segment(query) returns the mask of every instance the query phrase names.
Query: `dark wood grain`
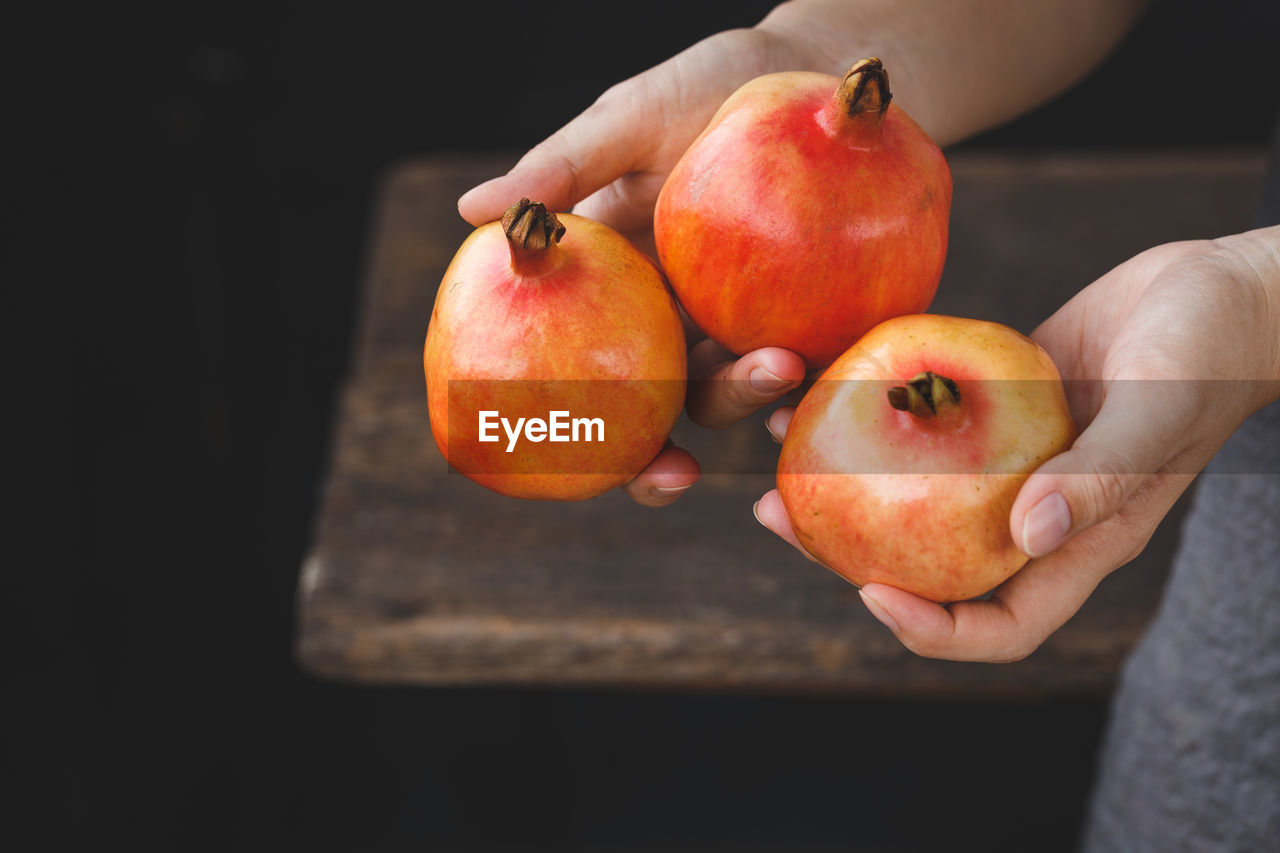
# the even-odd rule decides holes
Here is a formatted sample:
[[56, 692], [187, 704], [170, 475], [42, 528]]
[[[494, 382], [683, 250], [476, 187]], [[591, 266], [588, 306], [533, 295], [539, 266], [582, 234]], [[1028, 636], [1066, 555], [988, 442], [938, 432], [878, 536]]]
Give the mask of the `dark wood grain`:
[[[1180, 502], [1140, 559], [1105, 581], [1079, 614], [1026, 661], [1000, 666], [928, 661], [910, 654], [862, 607], [851, 585], [803, 559], [752, 520], [751, 505], [769, 487], [776, 451], [757, 417], [718, 434], [680, 423], [675, 439], [699, 455], [710, 474], [672, 509], [643, 510], [617, 492], [582, 504], [546, 504], [502, 498], [449, 471], [430, 439], [420, 356], [435, 290], [451, 256], [470, 229], [455, 213], [459, 192], [509, 167], [514, 157], [444, 157], [406, 163], [390, 171], [379, 188], [354, 365], [337, 413], [338, 423], [311, 553], [300, 574], [297, 654], [309, 672], [326, 677], [379, 683], [621, 685], [659, 688], [842, 691], [980, 696], [1096, 695], [1107, 691], [1156, 604], [1185, 503]], [[932, 310], [997, 320], [1028, 332], [1072, 293], [1123, 259], [1161, 241], [1223, 235], [1247, 227], [1264, 161], [1257, 152], [1140, 153], [1083, 156], [959, 154], [952, 157], [956, 186], [948, 267]]]

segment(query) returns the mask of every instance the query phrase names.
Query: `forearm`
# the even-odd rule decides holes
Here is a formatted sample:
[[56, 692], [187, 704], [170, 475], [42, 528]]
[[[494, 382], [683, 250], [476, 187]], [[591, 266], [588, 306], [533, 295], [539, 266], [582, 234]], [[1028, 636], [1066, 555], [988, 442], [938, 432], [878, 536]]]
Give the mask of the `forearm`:
[[791, 0], [777, 7], [756, 27], [800, 49], [787, 55], [813, 70], [839, 75], [859, 58], [879, 55], [889, 71], [895, 100], [944, 146], [1013, 118], [1059, 94], [1092, 70], [1123, 37], [1149, 0], [899, 0]]

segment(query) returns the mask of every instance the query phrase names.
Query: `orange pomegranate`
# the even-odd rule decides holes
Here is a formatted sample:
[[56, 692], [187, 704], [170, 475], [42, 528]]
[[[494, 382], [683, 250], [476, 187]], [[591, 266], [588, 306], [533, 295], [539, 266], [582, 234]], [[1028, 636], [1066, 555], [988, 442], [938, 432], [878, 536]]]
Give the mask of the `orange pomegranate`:
[[585, 217], [552, 213], [524, 198], [507, 210], [502, 220], [478, 227], [464, 242], [447, 269], [436, 298], [423, 352], [431, 430], [438, 448], [453, 467], [476, 482], [503, 494], [522, 498], [571, 501], [592, 498], [633, 478], [660, 452], [684, 404], [686, 352], [682, 321], [664, 278], [652, 261], [616, 231]]
[[778, 491], [798, 539], [813, 556], [858, 586], [873, 582], [888, 584], [939, 602], [970, 598], [994, 588], [1028, 561], [1010, 536], [1009, 515], [1021, 485], [1038, 465], [1069, 448], [1077, 435], [1058, 370], [1043, 348], [1011, 328], [992, 322], [937, 315], [909, 315], [885, 320], [834, 362], [803, 398], [787, 428], [777, 471]]

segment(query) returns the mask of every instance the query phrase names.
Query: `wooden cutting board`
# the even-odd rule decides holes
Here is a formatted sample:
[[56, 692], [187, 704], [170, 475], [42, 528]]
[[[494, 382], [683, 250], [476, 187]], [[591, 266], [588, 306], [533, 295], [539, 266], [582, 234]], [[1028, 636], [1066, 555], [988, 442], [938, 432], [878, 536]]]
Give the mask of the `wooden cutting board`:
[[[547, 504], [502, 498], [449, 471], [429, 435], [420, 353], [436, 288], [450, 258], [470, 229], [456, 214], [455, 200], [465, 189], [510, 167], [515, 156], [429, 157], [392, 168], [378, 187], [353, 367], [340, 399], [331, 460], [320, 498], [313, 545], [299, 578], [296, 650], [305, 669], [321, 677], [375, 683], [597, 685], [683, 689], [829, 691], [1019, 697], [1104, 694], [1156, 606], [1186, 500], [1178, 505], [1140, 558], [1105, 581], [1077, 616], [1025, 661], [999, 666], [922, 660], [904, 649], [861, 605], [853, 586], [803, 559], [752, 519], [751, 504], [771, 486], [777, 448], [762, 429], [763, 415], [715, 434], [682, 421], [674, 437], [714, 472], [671, 508], [641, 509], [618, 492], [581, 504]], [[1160, 242], [1233, 233], [1247, 227], [1265, 162], [1259, 151], [1142, 152], [1085, 155], [953, 153], [955, 196], [949, 261], [933, 311], [994, 319], [1028, 332], [1077, 290], [1128, 256]]]

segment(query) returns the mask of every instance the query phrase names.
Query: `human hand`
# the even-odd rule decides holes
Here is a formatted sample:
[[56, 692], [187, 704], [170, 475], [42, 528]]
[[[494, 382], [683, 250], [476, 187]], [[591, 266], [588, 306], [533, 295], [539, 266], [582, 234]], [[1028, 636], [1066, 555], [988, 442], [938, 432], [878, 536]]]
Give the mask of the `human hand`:
[[[689, 382], [686, 406], [690, 419], [698, 425], [715, 429], [727, 427], [786, 394], [804, 381], [806, 370], [803, 358], [792, 352], [779, 348], [764, 348], [738, 358], [710, 339], [704, 339], [689, 351]], [[645, 506], [664, 506], [676, 500], [698, 480], [700, 470], [696, 460], [686, 451], [670, 443], [643, 472], [623, 487], [632, 499]]]
[[[727, 97], [749, 79], [777, 70], [812, 70], [840, 76], [859, 58], [878, 55], [895, 68], [894, 97], [943, 146], [997, 123], [1058, 92], [1094, 64], [1123, 33], [1145, 0], [1088, 0], [1088, 14], [1081, 14], [1080, 0], [1057, 0], [1026, 16], [1010, 5], [1001, 15], [1001, 26], [992, 28], [990, 5], [982, 2], [947, 4], [833, 0], [790, 0], [777, 6], [755, 28], [730, 30], [713, 35], [667, 61], [608, 90], [589, 109], [526, 154], [509, 173], [473, 188], [458, 201], [460, 214], [475, 226], [497, 219], [514, 200], [526, 197], [607, 223], [653, 256], [652, 209], [667, 174]], [[689, 414], [696, 423], [721, 427], [781, 397], [804, 379], [798, 356], [776, 348], [750, 353], [737, 360], [705, 341], [690, 352]], [[672, 502], [699, 478], [697, 462], [685, 452], [670, 445], [625, 489], [640, 503], [656, 507]], [[981, 49], [997, 33], [999, 50]], [[686, 321], [692, 342], [702, 334]]]
[[652, 225], [654, 204], [667, 175], [725, 99], [743, 83], [764, 73], [805, 63], [794, 43], [762, 28], [728, 30], [705, 39], [674, 57], [607, 90], [591, 107], [523, 156], [509, 172], [471, 189], [457, 203], [462, 217], [476, 226], [497, 219], [514, 200], [525, 196], [543, 203], [551, 210], [570, 210], [612, 226], [654, 256]]
[[[475, 226], [498, 218], [514, 198], [527, 197], [541, 201], [551, 210], [568, 209], [608, 224], [656, 257], [652, 229], [654, 203], [669, 171], [725, 99], [745, 81], [778, 68], [803, 66], [808, 61], [794, 42], [761, 28], [727, 31], [711, 37], [650, 70], [610, 89], [588, 110], [525, 155], [509, 173], [472, 189], [459, 200], [459, 212]], [[688, 414], [695, 423], [714, 428], [724, 427], [782, 396], [805, 378], [802, 358], [778, 348], [763, 349], [737, 358], [709, 340], [701, 340], [689, 352]], [[701, 469], [689, 453], [670, 443], [643, 472], [623, 488], [642, 505], [661, 506], [673, 502], [697, 481]], [[686, 322], [691, 341], [702, 335]]]
[[[1104, 577], [1137, 556], [1181, 493], [1247, 416], [1280, 396], [1280, 226], [1217, 240], [1162, 245], [1134, 257], [1087, 287], [1031, 334], [1051, 355], [1067, 382], [1073, 417], [1083, 430], [1072, 449], [1044, 463], [1024, 484], [1011, 512], [1010, 527], [1014, 542], [1034, 559], [985, 599], [942, 606], [884, 584], [867, 584], [860, 592], [867, 607], [911, 650], [925, 657], [992, 662], [1019, 660], [1032, 652], [1075, 613]], [[800, 547], [775, 489], [757, 503], [757, 519], [793, 545]], [[793, 409], [779, 409], [767, 421], [771, 432], [781, 439]]]

